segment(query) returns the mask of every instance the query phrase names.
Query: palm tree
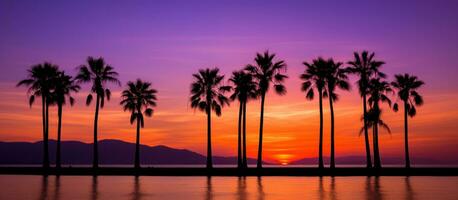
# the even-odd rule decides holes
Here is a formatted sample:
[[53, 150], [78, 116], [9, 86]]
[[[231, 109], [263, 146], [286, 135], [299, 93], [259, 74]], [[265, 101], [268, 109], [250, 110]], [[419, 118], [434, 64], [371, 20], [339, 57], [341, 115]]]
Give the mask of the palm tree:
[[[415, 106], [421, 106], [423, 103], [423, 97], [419, 94], [417, 90], [425, 83], [420, 80], [415, 76], [407, 74], [401, 75], [403, 74], [396, 74], [395, 77], [395, 81], [391, 83], [393, 87], [397, 89], [397, 97], [403, 101], [404, 107], [404, 124], [405, 146], [405, 156], [406, 168], [410, 168], [410, 162], [408, 142], [408, 116], [413, 117], [416, 115], [416, 110]], [[398, 109], [398, 105], [396, 102], [393, 107], [396, 112]]]
[[225, 75], [219, 75], [219, 69], [217, 68], [212, 69], [206, 68], [208, 69], [200, 69], [198, 73], [193, 74], [194, 81], [191, 85], [191, 98], [190, 96], [191, 107], [197, 109], [206, 113], [207, 117], [207, 168], [210, 169], [212, 168], [212, 157], [211, 134], [211, 114], [213, 110], [217, 116], [221, 116], [222, 112], [222, 107], [229, 104], [229, 99], [223, 93], [230, 91], [232, 87], [221, 85]]
[[122, 93], [122, 99], [120, 103], [123, 107], [125, 111], [129, 110], [131, 113], [130, 122], [132, 125], [135, 120], [137, 122], [136, 137], [135, 160], [135, 168], [138, 169], [140, 168], [140, 127], [143, 128], [144, 126], [144, 119], [143, 115], [144, 113], [147, 117], [151, 117], [153, 113], [153, 109], [151, 107], [156, 107], [156, 95], [157, 91], [151, 88], [151, 83], [147, 82], [137, 79], [135, 83], [130, 81], [127, 84], [127, 88]]
[[[376, 110], [375, 108], [371, 108], [368, 110], [367, 117], [367, 124], [369, 128], [375, 130], [374, 125], [379, 124], [377, 125], [383, 128], [389, 133], [391, 133], [391, 129], [390, 128], [381, 118], [382, 111], [380, 109]], [[360, 130], [360, 134], [362, 134], [364, 131], [364, 125]], [[364, 120], [364, 116], [363, 117], [362, 115], [361, 120]]]
[[303, 62], [306, 68], [304, 73], [300, 77], [303, 81], [301, 90], [306, 93], [306, 98], [309, 100], [313, 100], [315, 95], [315, 90], [317, 90], [319, 97], [320, 124], [319, 143], [319, 168], [324, 168], [323, 157], [323, 103], [322, 101], [323, 97], [326, 93], [326, 82], [328, 61], [324, 60], [323, 58], [319, 57], [318, 59], [314, 59], [311, 63]]
[[49, 116], [48, 112], [50, 103], [49, 100], [51, 92], [53, 89], [52, 79], [57, 75], [58, 70], [58, 66], [47, 62], [43, 63], [32, 66], [28, 71], [27, 78], [20, 81], [16, 86], [24, 86], [28, 87], [28, 95], [30, 95], [29, 100], [29, 105], [32, 106], [34, 102], [36, 97], [41, 97], [42, 103], [42, 117], [43, 139], [43, 161], [42, 165], [46, 171], [49, 167], [48, 137], [48, 127], [49, 125], [48, 120]]
[[[232, 76], [229, 81], [233, 82], [234, 88], [233, 86], [234, 91], [230, 97], [231, 100], [239, 100], [239, 108], [238, 131], [238, 167], [240, 168], [244, 167], [245, 168], [247, 167], [246, 146], [246, 107], [247, 101], [251, 98], [257, 98], [257, 89], [256, 82], [254, 82], [253, 77], [248, 73], [242, 70], [243, 71], [237, 71], [233, 72]], [[243, 119], [243, 151], [242, 148], [242, 117]]]
[[281, 72], [286, 71], [286, 63], [282, 60], [274, 62], [275, 54], [270, 54], [267, 50], [263, 54], [257, 53], [255, 60], [256, 65], [247, 65], [244, 70], [248, 71], [257, 81], [258, 85], [258, 93], [261, 98], [260, 128], [259, 129], [259, 141], [257, 163], [257, 168], [262, 168], [262, 151], [263, 131], [263, 127], [264, 109], [265, 99], [266, 95], [269, 90], [270, 86], [273, 84], [276, 93], [280, 95], [286, 94], [286, 89], [283, 83], [288, 77]]
[[[366, 115], [367, 125], [371, 130], [372, 128], [373, 135], [373, 139], [374, 159], [374, 164], [375, 168], [381, 168], [381, 163], [379, 151], [378, 139], [378, 135], [379, 131], [378, 127], [382, 127], [383, 128], [389, 133], [391, 133], [391, 131], [388, 125], [381, 119], [382, 111], [379, 107], [370, 107]], [[364, 126], [363, 126], [360, 131], [360, 135], [364, 130]], [[363, 115], [362, 120], [364, 120], [364, 116]]]
[[349, 68], [352, 73], [356, 74], [360, 78], [357, 82], [360, 94], [362, 98], [363, 102], [363, 114], [364, 132], [365, 140], [367, 168], [371, 168], [372, 166], [371, 155], [370, 151], [368, 129], [366, 116], [367, 114], [367, 93], [368, 83], [371, 78], [378, 77], [384, 78], [386, 75], [380, 72], [379, 69], [384, 63], [383, 61], [378, 61], [374, 59], [375, 53], [369, 53], [366, 51], [361, 52], [363, 53], [354, 52], [354, 60], [347, 63], [351, 66]]
[[81, 87], [75, 83], [71, 76], [66, 75], [64, 71], [60, 71], [57, 75], [52, 82], [54, 85], [54, 89], [51, 95], [50, 99], [52, 103], [57, 105], [58, 111], [58, 120], [57, 139], [56, 162], [56, 168], [61, 169], [61, 138], [62, 116], [62, 108], [66, 103], [68, 98], [70, 105], [73, 105], [75, 100], [71, 95], [72, 92], [77, 93]]
[[98, 168], [98, 142], [97, 138], [98, 120], [99, 109], [104, 107], [105, 98], [109, 102], [111, 95], [111, 91], [105, 85], [110, 82], [120, 85], [120, 82], [117, 78], [119, 74], [113, 70], [115, 69], [111, 66], [106, 64], [103, 58], [99, 58], [87, 57], [87, 64], [79, 67], [79, 73], [75, 78], [77, 81], [77, 83], [92, 83], [91, 92], [87, 97], [86, 101], [86, 105], [90, 105], [93, 99], [93, 92], [96, 96], [96, 104], [94, 122], [94, 133], [93, 156], [93, 167], [94, 169]]
[[371, 109], [367, 114], [367, 118], [371, 117], [373, 128], [373, 138], [374, 160], [374, 168], [381, 168], [381, 162], [379, 150], [378, 135], [378, 126], [383, 124], [381, 120], [381, 113], [382, 111], [379, 104], [384, 102], [391, 108], [391, 101], [387, 95], [392, 92], [390, 85], [387, 81], [385, 81], [380, 78], [374, 78], [369, 81], [368, 88], [368, 93], [369, 97], [368, 99], [368, 103]]
[[338, 96], [335, 91], [337, 87], [342, 90], [349, 90], [350, 86], [348, 80], [348, 70], [342, 66], [342, 62], [335, 62], [332, 58], [328, 60], [327, 71], [326, 76], [327, 92], [326, 96], [328, 96], [329, 100], [331, 120], [331, 126], [330, 130], [331, 138], [331, 147], [330, 164], [330, 168], [335, 168], [335, 150], [334, 145], [334, 115], [333, 102], [338, 101]]

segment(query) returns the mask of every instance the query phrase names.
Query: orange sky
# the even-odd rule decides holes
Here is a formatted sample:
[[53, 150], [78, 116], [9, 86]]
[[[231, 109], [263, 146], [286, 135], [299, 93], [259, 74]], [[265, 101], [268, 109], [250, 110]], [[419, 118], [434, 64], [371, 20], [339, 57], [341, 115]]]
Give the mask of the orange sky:
[[[305, 157], [316, 157], [318, 148], [318, 137], [319, 115], [317, 101], [305, 101], [302, 94], [295, 85], [297, 80], [288, 81], [289, 93], [283, 97], [271, 94], [267, 97], [265, 117], [264, 158], [269, 161], [288, 162]], [[202, 113], [189, 108], [186, 95], [174, 96], [168, 96], [164, 93], [159, 93], [159, 104], [153, 117], [148, 119], [141, 135], [141, 144], [154, 145], [162, 144], [177, 148], [186, 148], [205, 154], [206, 118]], [[455, 133], [457, 129], [458, 111], [453, 109], [458, 94], [446, 94], [438, 92], [429, 92], [424, 95], [426, 104], [418, 110], [417, 116], [410, 121], [410, 133], [411, 153], [413, 157], [430, 157], [457, 153], [458, 137]], [[14, 83], [0, 84], [0, 141], [36, 141], [41, 139], [41, 121], [40, 104], [36, 104], [32, 108], [28, 107], [25, 89], [14, 88]], [[335, 104], [336, 124], [336, 156], [355, 155], [364, 155], [364, 138], [357, 135], [362, 125], [360, 121], [361, 107], [357, 93], [354, 91], [341, 93], [341, 100]], [[77, 104], [73, 107], [65, 107], [63, 117], [63, 140], [77, 140], [87, 142], [92, 142], [92, 129], [94, 106], [85, 107], [84, 102], [87, 91], [83, 91], [77, 95]], [[135, 127], [129, 124], [129, 114], [122, 111], [119, 102], [119, 91], [113, 93], [114, 97], [101, 112], [100, 116], [99, 135], [100, 139], [118, 139], [135, 142]], [[223, 117], [213, 119], [213, 142], [215, 155], [236, 155], [237, 129], [237, 117], [238, 107], [236, 103], [223, 110]], [[401, 113], [395, 113], [385, 109], [383, 118], [390, 126], [392, 130], [391, 135], [383, 131], [380, 137], [380, 145], [382, 156], [401, 156], [403, 151], [403, 121]], [[259, 101], [254, 101], [248, 104], [248, 156], [255, 158], [257, 154], [258, 128], [259, 122]], [[329, 155], [329, 122], [328, 105], [325, 100], [324, 120], [325, 127], [324, 150], [325, 156]], [[55, 108], [51, 108], [51, 121], [50, 138], [56, 138], [56, 113]]]

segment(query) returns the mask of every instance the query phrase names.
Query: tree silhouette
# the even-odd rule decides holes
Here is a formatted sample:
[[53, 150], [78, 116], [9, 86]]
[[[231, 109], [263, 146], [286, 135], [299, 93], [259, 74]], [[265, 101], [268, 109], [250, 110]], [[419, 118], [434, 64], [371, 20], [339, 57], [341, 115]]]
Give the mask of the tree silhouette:
[[32, 106], [34, 102], [36, 97], [41, 97], [42, 103], [42, 115], [43, 137], [43, 167], [46, 171], [49, 167], [49, 160], [48, 141], [49, 133], [48, 135], [49, 125], [48, 121], [49, 117], [48, 111], [50, 102], [49, 100], [51, 92], [54, 88], [52, 81], [57, 74], [58, 70], [58, 66], [47, 62], [35, 65], [31, 67], [28, 71], [27, 78], [20, 81], [16, 86], [25, 86], [29, 88], [27, 92], [29, 96], [29, 105]]
[[[404, 124], [405, 146], [405, 164], [406, 168], [410, 168], [410, 161], [408, 139], [408, 116], [413, 117], [416, 115], [416, 110], [415, 106], [419, 106], [423, 105], [423, 97], [419, 94], [417, 90], [425, 83], [420, 80], [415, 76], [407, 74], [402, 75], [402, 74], [395, 75], [395, 80], [390, 84], [397, 89], [397, 95], [400, 100], [403, 101], [404, 107]], [[398, 105], [396, 102], [393, 107], [394, 111], [398, 111]]]
[[344, 68], [343, 67], [341, 62], [335, 62], [332, 58], [327, 61], [327, 67], [326, 80], [327, 90], [324, 95], [329, 97], [330, 112], [331, 118], [331, 126], [330, 130], [331, 140], [331, 146], [330, 151], [331, 149], [330, 162], [330, 168], [335, 168], [335, 150], [334, 145], [335, 147], [334, 136], [334, 115], [333, 102], [338, 101], [338, 95], [335, 90], [338, 88], [342, 90], [349, 90], [350, 86], [348, 80], [348, 69]]
[[[246, 145], [246, 107], [248, 99], [253, 99], [257, 97], [257, 85], [254, 81], [252, 75], [244, 71], [236, 71], [232, 73], [232, 76], [229, 81], [234, 85], [233, 89], [234, 89], [232, 94], [230, 97], [231, 100], [239, 100], [239, 109], [238, 130], [238, 166], [239, 168], [243, 167], [247, 168]], [[243, 151], [242, 148], [242, 123], [243, 125]], [[243, 122], [241, 121], [243, 117]], [[241, 156], [243, 152], [243, 157]]]
[[286, 93], [286, 89], [283, 83], [288, 77], [281, 72], [286, 71], [286, 63], [282, 60], [274, 62], [275, 54], [270, 54], [267, 50], [263, 54], [257, 53], [255, 60], [255, 65], [247, 65], [244, 70], [248, 71], [257, 81], [258, 85], [258, 93], [261, 98], [260, 128], [259, 129], [259, 141], [257, 163], [257, 168], [262, 168], [262, 151], [263, 131], [264, 109], [265, 99], [266, 95], [269, 90], [271, 84], [273, 84], [276, 93], [280, 95], [284, 95]]
[[[391, 130], [389, 126], [381, 119], [382, 110], [380, 109], [371, 108], [368, 110], [367, 117], [368, 127], [374, 130], [375, 130], [374, 126], [377, 125], [383, 128], [389, 133], [391, 133]], [[364, 132], [364, 128], [363, 126], [360, 130], [360, 134]], [[361, 117], [361, 120], [363, 120], [363, 117]]]
[[212, 156], [211, 133], [211, 114], [213, 110], [217, 116], [221, 116], [222, 112], [222, 107], [229, 104], [229, 99], [223, 94], [232, 90], [230, 86], [221, 85], [225, 75], [219, 75], [219, 69], [217, 68], [212, 69], [206, 68], [208, 69], [200, 69], [198, 73], [194, 74], [193, 75], [194, 80], [191, 85], [191, 98], [190, 96], [191, 107], [197, 109], [206, 113], [207, 117], [207, 168], [210, 169], [212, 168]]
[[120, 81], [117, 79], [118, 73], [114, 71], [114, 68], [106, 64], [103, 58], [98, 58], [88, 57], [86, 65], [79, 66], [79, 73], [75, 78], [78, 83], [92, 83], [91, 92], [87, 97], [86, 101], [86, 105], [90, 105], [93, 99], [92, 93], [96, 95], [96, 104], [94, 122], [94, 133], [93, 156], [93, 167], [94, 169], [98, 168], [98, 142], [97, 137], [98, 121], [99, 109], [104, 107], [105, 98], [109, 102], [111, 95], [111, 91], [106, 87], [106, 83], [115, 83], [120, 85]]
[[373, 138], [374, 160], [374, 168], [381, 168], [381, 162], [379, 150], [378, 139], [378, 128], [380, 124], [383, 127], [388, 128], [385, 123], [381, 120], [381, 115], [382, 111], [379, 104], [382, 102], [386, 103], [391, 108], [391, 101], [387, 95], [392, 92], [392, 90], [389, 83], [385, 81], [380, 78], [374, 78], [369, 81], [368, 88], [368, 93], [369, 97], [368, 99], [368, 103], [371, 109], [367, 114], [368, 124], [372, 125], [373, 129]]
[[[391, 131], [388, 125], [381, 119], [382, 111], [378, 106], [371, 106], [366, 115], [367, 125], [371, 130], [372, 128], [373, 135], [373, 139], [374, 159], [374, 167], [377, 168], [381, 168], [381, 162], [379, 150], [378, 139], [378, 135], [379, 131], [378, 127], [382, 127], [383, 128], [389, 133], [391, 133]], [[364, 126], [360, 129], [360, 133], [361, 135], [364, 131]], [[364, 116], [360, 119], [364, 120]]]
[[374, 77], [380, 77], [384, 78], [386, 75], [380, 72], [379, 69], [384, 63], [383, 61], [378, 61], [374, 59], [375, 53], [369, 53], [366, 51], [361, 52], [363, 53], [354, 52], [354, 60], [347, 63], [351, 66], [349, 68], [352, 73], [356, 74], [360, 78], [357, 82], [358, 88], [363, 101], [363, 114], [364, 132], [365, 140], [367, 168], [371, 168], [372, 166], [371, 155], [370, 150], [368, 130], [367, 121], [367, 97], [369, 80]]
[[58, 113], [58, 119], [57, 138], [56, 161], [56, 168], [61, 169], [61, 141], [62, 119], [62, 110], [63, 106], [67, 103], [67, 99], [71, 106], [73, 105], [75, 101], [71, 94], [72, 93], [76, 93], [80, 90], [80, 86], [73, 80], [71, 76], [66, 75], [64, 71], [60, 71], [62, 72], [58, 72], [57, 76], [52, 80], [52, 84], [54, 85], [54, 89], [50, 96], [51, 96], [50, 100], [52, 104], [57, 105]]
[[134, 165], [136, 169], [140, 169], [140, 127], [143, 128], [144, 126], [144, 119], [143, 114], [147, 116], [147, 117], [151, 117], [153, 113], [153, 109], [151, 107], [156, 107], [156, 95], [157, 91], [151, 88], [151, 83], [147, 82], [138, 79], [134, 82], [129, 81], [127, 84], [127, 88], [122, 93], [121, 97], [122, 99], [120, 103], [123, 107], [124, 111], [131, 111], [130, 123], [132, 124], [136, 121], [137, 122], [136, 137], [135, 159], [135, 163]]
[[314, 59], [311, 63], [303, 62], [306, 68], [303, 74], [301, 74], [300, 79], [304, 81], [301, 86], [302, 91], [306, 93], [306, 98], [309, 100], [313, 100], [315, 95], [315, 90], [317, 90], [319, 98], [320, 123], [319, 140], [319, 168], [324, 168], [323, 157], [323, 105], [322, 100], [326, 90], [326, 84], [327, 70], [328, 62], [320, 57], [318, 59]]

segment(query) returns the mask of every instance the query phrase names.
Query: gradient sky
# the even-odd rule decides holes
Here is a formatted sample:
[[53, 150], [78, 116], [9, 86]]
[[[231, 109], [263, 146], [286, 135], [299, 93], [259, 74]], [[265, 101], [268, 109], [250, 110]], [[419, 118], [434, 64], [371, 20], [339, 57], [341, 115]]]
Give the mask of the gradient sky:
[[[26, 75], [26, 71], [31, 65], [47, 61], [57, 64], [67, 72], [74, 75], [76, 67], [84, 63], [87, 56], [101, 56], [120, 73], [122, 83], [139, 78], [152, 82], [158, 93], [159, 100], [155, 115], [146, 121], [146, 126], [142, 131], [141, 143], [149, 145], [162, 144], [177, 148], [186, 148], [205, 154], [206, 118], [203, 114], [190, 108], [188, 102], [191, 74], [202, 68], [217, 66], [227, 75], [253, 61], [256, 52], [270, 50], [288, 64], [287, 96], [269, 94], [266, 101], [264, 151], [266, 160], [284, 162], [317, 155], [319, 118], [317, 101], [306, 101], [300, 90], [299, 74], [305, 69], [301, 63], [320, 56], [329, 57], [345, 62], [351, 59], [353, 51], [367, 50], [376, 52], [376, 58], [387, 62], [382, 69], [391, 77], [396, 73], [412, 73], [427, 83], [420, 91], [424, 95], [425, 105], [418, 109], [418, 115], [410, 121], [411, 153], [413, 158], [426, 157], [458, 161], [458, 112], [456, 105], [458, 94], [458, 1], [322, 1], [318, 2], [298, 1], [135, 1], [122, 2], [107, 1], [18, 1], [0, 0], [0, 141], [36, 141], [41, 139], [40, 102], [29, 109], [25, 88], [16, 88], [15, 84]], [[364, 138], [358, 136], [362, 103], [354, 86], [352, 92], [340, 92], [341, 100], [335, 104], [336, 122], [336, 156], [364, 155]], [[113, 85], [114, 97], [100, 113], [100, 139], [118, 139], [134, 142], [135, 127], [129, 124], [129, 113], [124, 113], [119, 105], [119, 92], [124, 88]], [[87, 107], [83, 104], [89, 89], [86, 85], [78, 95], [75, 107], [65, 107], [63, 117], [63, 140], [91, 141], [94, 105]], [[234, 103], [223, 111], [223, 117], [213, 119], [214, 150], [216, 155], [236, 155], [237, 121], [238, 104]], [[392, 127], [392, 134], [381, 132], [380, 144], [382, 157], [403, 156], [402, 113], [394, 113], [385, 108], [383, 119]], [[256, 157], [259, 119], [259, 101], [254, 101], [248, 104], [248, 156]], [[324, 154], [329, 155], [329, 125], [328, 104], [325, 102], [325, 131]], [[51, 112], [51, 139], [56, 137], [56, 113], [54, 107]]]

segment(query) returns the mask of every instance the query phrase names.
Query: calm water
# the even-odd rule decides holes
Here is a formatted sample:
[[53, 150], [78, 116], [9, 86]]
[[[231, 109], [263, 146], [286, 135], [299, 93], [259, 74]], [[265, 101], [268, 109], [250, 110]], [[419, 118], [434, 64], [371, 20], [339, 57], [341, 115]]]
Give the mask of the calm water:
[[458, 199], [458, 177], [333, 177], [249, 177], [244, 178], [234, 177], [162, 177], [142, 176], [137, 178], [130, 176], [100, 176], [96, 178], [88, 176], [61, 176], [60, 178], [53, 176], [48, 177], [19, 175], [0, 175], [0, 199], [107, 199], [111, 200], [124, 199], [185, 199], [189, 200], [196, 199], [349, 199], [353, 200], [364, 199]]

